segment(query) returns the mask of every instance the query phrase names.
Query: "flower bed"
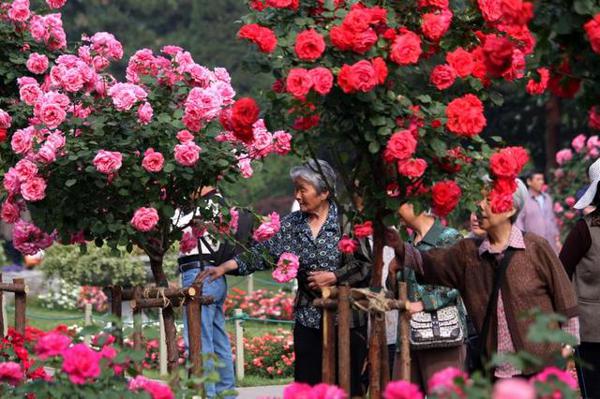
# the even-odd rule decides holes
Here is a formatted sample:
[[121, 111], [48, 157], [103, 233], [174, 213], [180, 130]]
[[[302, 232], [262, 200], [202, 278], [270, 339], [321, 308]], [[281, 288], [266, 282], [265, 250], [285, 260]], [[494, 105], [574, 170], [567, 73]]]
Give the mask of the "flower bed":
[[233, 316], [234, 309], [240, 309], [251, 317], [263, 319], [293, 320], [293, 305], [294, 297], [288, 293], [281, 291], [274, 292], [262, 289], [254, 291], [252, 294], [247, 294], [246, 291], [236, 288], [232, 288], [232, 293], [229, 294], [224, 304], [224, 309], [226, 316]]
[[[245, 374], [270, 378], [284, 378], [293, 376], [293, 364], [295, 360], [293, 349], [293, 337], [291, 331], [283, 329], [278, 329], [273, 333], [268, 333], [263, 335], [250, 338], [244, 338], [244, 362]], [[236, 355], [233, 337], [230, 337], [234, 359]]]

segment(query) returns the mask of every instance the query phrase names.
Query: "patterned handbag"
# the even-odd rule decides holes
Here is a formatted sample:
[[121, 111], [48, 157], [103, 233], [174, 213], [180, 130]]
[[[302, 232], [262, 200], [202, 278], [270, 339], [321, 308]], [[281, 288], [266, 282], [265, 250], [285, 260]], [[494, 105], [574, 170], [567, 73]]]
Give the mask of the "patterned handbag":
[[432, 312], [427, 312], [423, 311], [413, 314], [410, 320], [410, 334], [409, 338], [412, 349], [417, 350], [435, 348], [456, 347], [463, 344], [465, 336], [464, 330], [457, 305], [450, 305]]

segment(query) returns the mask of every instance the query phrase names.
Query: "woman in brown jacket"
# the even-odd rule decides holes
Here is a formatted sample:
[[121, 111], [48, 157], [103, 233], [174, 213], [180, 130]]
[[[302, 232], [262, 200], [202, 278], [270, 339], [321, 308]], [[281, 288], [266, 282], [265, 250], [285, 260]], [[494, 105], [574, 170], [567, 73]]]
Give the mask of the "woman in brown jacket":
[[[388, 244], [396, 250], [397, 262], [400, 266], [414, 269], [420, 282], [428, 284], [440, 285], [458, 289], [482, 341], [480, 345], [483, 357], [488, 360], [493, 352], [508, 354], [523, 350], [547, 361], [551, 354], [561, 350], [560, 346], [530, 342], [525, 338], [532, 320], [520, 317], [529, 310], [537, 308], [544, 312], [555, 312], [563, 315], [569, 320], [561, 328], [578, 338], [579, 330], [576, 296], [560, 261], [546, 240], [533, 234], [524, 234], [513, 225], [528, 193], [522, 182], [518, 180], [518, 188], [513, 197], [513, 210], [498, 214], [493, 213], [486, 195], [479, 205], [480, 226], [487, 232], [486, 238], [464, 239], [449, 248], [437, 248], [422, 253], [409, 244], [401, 242], [399, 236], [391, 231], [388, 232]], [[509, 364], [502, 364], [494, 370], [494, 378], [508, 378], [519, 375], [526, 376], [538, 370], [533, 369], [519, 370]], [[562, 354], [566, 355], [573, 348], [564, 348]], [[495, 288], [495, 280], [501, 282]]]

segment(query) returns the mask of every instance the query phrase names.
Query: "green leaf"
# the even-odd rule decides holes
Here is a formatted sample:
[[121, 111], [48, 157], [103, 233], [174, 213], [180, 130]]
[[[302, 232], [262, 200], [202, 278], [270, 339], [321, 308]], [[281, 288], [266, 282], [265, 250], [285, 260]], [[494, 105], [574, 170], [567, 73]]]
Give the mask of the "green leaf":
[[69, 179], [65, 182], [65, 186], [67, 187], [71, 187], [77, 183], [77, 180], [75, 179]]
[[490, 99], [494, 104], [498, 106], [502, 106], [504, 102], [504, 98], [503, 98], [502, 94], [501, 94], [497, 92], [491, 92], [490, 95]]
[[420, 95], [416, 97], [421, 103], [425, 103], [426, 104], [431, 102], [431, 97], [428, 95]]
[[175, 165], [171, 163], [167, 163], [164, 167], [164, 169], [163, 169], [165, 173], [170, 173], [174, 171], [175, 169]]
[[374, 141], [370, 143], [368, 148], [369, 150], [372, 154], [376, 154], [380, 149], [380, 145], [378, 142]]
[[573, 3], [573, 8], [575, 12], [581, 15], [593, 15], [594, 13], [594, 1], [592, 0], [575, 0]]
[[376, 115], [374, 116], [373, 116], [369, 119], [373, 126], [381, 126], [386, 125], [386, 119], [384, 116], [380, 115]]

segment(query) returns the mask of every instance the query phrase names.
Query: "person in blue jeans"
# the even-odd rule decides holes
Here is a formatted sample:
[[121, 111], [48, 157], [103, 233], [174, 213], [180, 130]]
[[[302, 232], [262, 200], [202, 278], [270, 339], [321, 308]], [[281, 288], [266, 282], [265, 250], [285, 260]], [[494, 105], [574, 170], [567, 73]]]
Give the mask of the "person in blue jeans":
[[[231, 347], [225, 327], [225, 318], [223, 306], [227, 293], [227, 285], [225, 275], [213, 281], [203, 281], [202, 295], [214, 297], [214, 303], [202, 306], [201, 325], [201, 339], [203, 356], [210, 354], [216, 356], [217, 362], [213, 358], [205, 360], [204, 365], [205, 374], [216, 370], [219, 375], [219, 381], [215, 383], [205, 383], [205, 393], [207, 398], [214, 398], [218, 395], [227, 399], [236, 396], [222, 396], [227, 391], [233, 391], [235, 387], [235, 381]], [[240, 211], [237, 231], [235, 235], [235, 243], [229, 240], [217, 239], [208, 233], [199, 238], [197, 247], [185, 254], [180, 254], [178, 261], [178, 270], [181, 274], [182, 287], [191, 287], [199, 273], [234, 257], [242, 251], [241, 245], [237, 244], [246, 241], [249, 237], [252, 226], [251, 216], [247, 213]], [[219, 215], [219, 208], [224, 205], [224, 200], [213, 187], [203, 187], [198, 191], [203, 203], [203, 210], [189, 211], [179, 210], [174, 219], [179, 227], [187, 226], [184, 231], [190, 230], [194, 218], [199, 218]], [[189, 351], [188, 326], [186, 314], [184, 311], [184, 338], [186, 346]]]

